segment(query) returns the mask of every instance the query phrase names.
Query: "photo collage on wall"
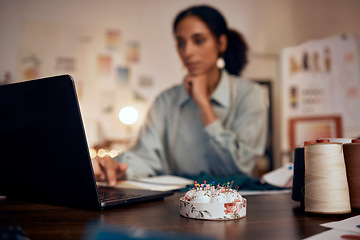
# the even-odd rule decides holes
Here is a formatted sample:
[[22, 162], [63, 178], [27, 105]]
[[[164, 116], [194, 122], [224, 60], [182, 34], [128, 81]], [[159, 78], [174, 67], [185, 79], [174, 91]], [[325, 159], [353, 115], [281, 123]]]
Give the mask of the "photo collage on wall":
[[112, 133], [116, 136], [120, 136], [122, 131], [119, 125], [118, 113], [123, 104], [129, 104], [137, 107], [144, 116], [157, 93], [158, 81], [158, 76], [155, 70], [148, 67], [141, 62], [141, 41], [128, 36], [122, 29], [99, 27], [66, 25], [66, 24], [33, 20], [23, 22], [20, 44], [17, 56], [17, 70], [15, 74], [0, 72], [0, 84], [18, 81], [23, 81], [57, 75], [68, 74], [73, 77], [85, 122], [89, 119], [93, 122], [100, 122], [103, 128], [109, 128], [104, 132]]
[[[26, 21], [23, 25], [19, 50], [16, 77], [19, 81], [35, 79], [53, 75], [68, 74], [72, 75], [76, 82], [78, 89], [89, 84], [93, 84], [97, 81], [103, 82], [106, 85], [114, 85], [120, 88], [129, 88], [133, 93], [134, 99], [150, 101], [154, 98], [152, 92], [157, 80], [153, 70], [144, 70], [141, 64], [141, 42], [137, 39], [132, 39], [119, 29], [95, 29], [87, 27], [71, 26], [56, 23], [35, 21]], [[7, 82], [14, 81], [14, 78], [8, 73], [0, 78], [1, 82]]]

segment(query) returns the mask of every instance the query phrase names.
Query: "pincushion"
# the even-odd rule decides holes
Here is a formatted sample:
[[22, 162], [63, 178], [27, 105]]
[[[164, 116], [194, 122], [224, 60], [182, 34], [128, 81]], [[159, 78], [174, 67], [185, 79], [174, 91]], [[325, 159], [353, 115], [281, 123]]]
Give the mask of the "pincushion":
[[229, 220], [242, 218], [246, 216], [246, 199], [242, 197], [240, 193], [236, 190], [229, 187], [229, 183], [227, 186], [221, 186], [219, 185], [215, 188], [214, 184], [207, 184], [205, 183], [200, 185], [195, 182], [195, 186], [186, 193], [185, 196], [180, 198], [179, 207], [180, 215], [185, 217], [198, 219], [215, 220]]

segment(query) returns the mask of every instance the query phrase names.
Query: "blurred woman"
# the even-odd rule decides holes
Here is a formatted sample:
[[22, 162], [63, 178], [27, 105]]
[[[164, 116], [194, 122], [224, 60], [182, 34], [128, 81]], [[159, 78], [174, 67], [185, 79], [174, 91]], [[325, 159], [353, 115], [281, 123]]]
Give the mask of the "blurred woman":
[[137, 143], [133, 148], [113, 159], [109, 157], [93, 159], [93, 163], [96, 179], [107, 181], [113, 186], [119, 178], [135, 178], [166, 174], [173, 174], [181, 176], [196, 175], [202, 173], [223, 177], [235, 174], [244, 174], [251, 175], [255, 164], [254, 157], [262, 155], [265, 149], [267, 129], [267, 112], [268, 104], [261, 88], [255, 83], [240, 77], [242, 71], [247, 63], [247, 55], [248, 47], [242, 36], [237, 32], [228, 28], [226, 21], [219, 11], [209, 6], [194, 6], [180, 12], [176, 17], [173, 24], [173, 30], [178, 54], [187, 70], [187, 74], [184, 78], [182, 83], [164, 91], [156, 99], [141, 130]]

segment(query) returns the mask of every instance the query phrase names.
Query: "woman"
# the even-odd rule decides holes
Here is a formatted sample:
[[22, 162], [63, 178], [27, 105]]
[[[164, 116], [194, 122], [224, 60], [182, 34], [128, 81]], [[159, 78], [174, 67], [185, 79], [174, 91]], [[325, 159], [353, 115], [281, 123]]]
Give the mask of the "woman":
[[228, 29], [225, 19], [216, 9], [208, 6], [195, 6], [180, 12], [174, 21], [173, 30], [176, 41], [178, 53], [188, 72], [184, 79], [183, 83], [167, 90], [159, 95], [149, 112], [148, 118], [141, 130], [137, 144], [129, 151], [119, 156], [114, 160], [109, 157], [94, 159], [93, 164], [97, 180], [107, 180], [111, 186], [116, 185], [116, 180], [123, 177], [134, 178], [165, 174], [174, 174], [182, 176], [194, 175], [205, 173], [215, 176], [228, 176], [232, 174], [251, 174], [255, 163], [254, 157], [263, 154], [266, 142], [267, 122], [267, 102], [260, 87], [254, 83], [240, 78], [240, 74], [247, 62], [247, 46], [239, 33]]

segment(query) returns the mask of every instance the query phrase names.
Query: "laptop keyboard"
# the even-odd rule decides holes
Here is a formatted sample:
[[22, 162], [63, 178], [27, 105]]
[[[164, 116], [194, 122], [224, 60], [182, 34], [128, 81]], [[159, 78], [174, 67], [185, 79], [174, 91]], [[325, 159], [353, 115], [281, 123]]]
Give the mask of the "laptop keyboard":
[[101, 202], [112, 201], [122, 199], [126, 199], [139, 197], [143, 196], [140, 194], [126, 193], [122, 192], [117, 189], [105, 187], [98, 187], [98, 191], [99, 197]]

